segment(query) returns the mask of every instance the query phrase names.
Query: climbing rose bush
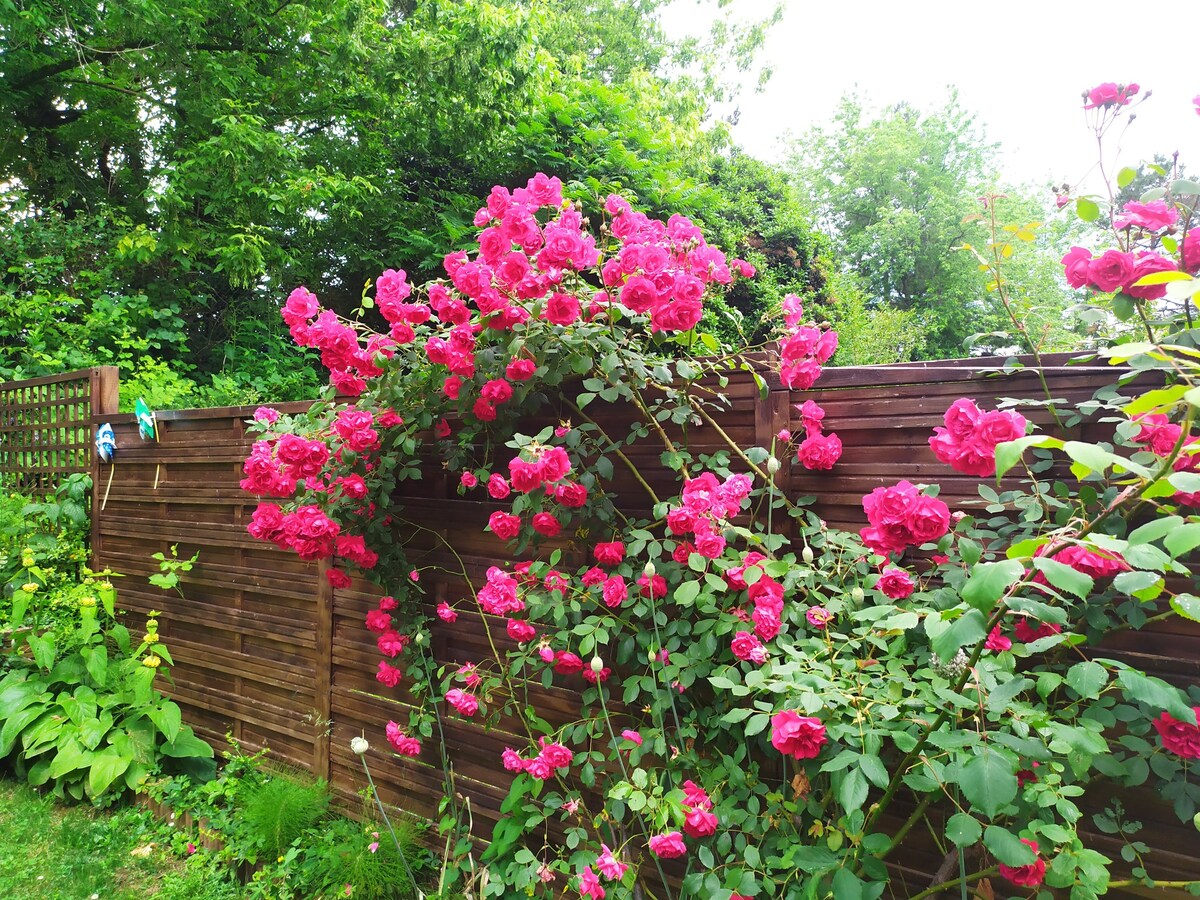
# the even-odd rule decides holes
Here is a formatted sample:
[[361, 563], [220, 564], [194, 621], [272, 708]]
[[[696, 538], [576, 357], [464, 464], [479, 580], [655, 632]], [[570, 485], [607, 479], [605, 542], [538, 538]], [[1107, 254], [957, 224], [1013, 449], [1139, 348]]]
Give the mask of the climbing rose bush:
[[[1088, 444], [1059, 429], [1044, 431], [1015, 409], [983, 410], [970, 397], [956, 400], [928, 441], [937, 460], [975, 478], [1002, 476], [1020, 462], [1031, 483], [980, 484], [980, 502], [953, 511], [933, 484], [880, 484], [863, 497], [860, 534], [834, 530], [785, 489], [789, 466], [826, 471], [843, 451], [820, 406], [796, 395], [794, 424], [762, 447], [739, 446], [720, 424], [736, 387], [809, 389], [836, 349], [836, 334], [806, 321], [801, 297], [785, 296], [767, 324], [743, 323], [747, 335], [777, 326], [768, 344], [726, 347], [705, 331], [706, 299], [755, 270], [711, 246], [687, 218], [651, 219], [618, 196], [575, 202], [557, 179], [539, 175], [517, 190], [494, 188], [476, 215], [477, 244], [444, 260], [445, 277], [415, 288], [400, 269], [383, 272], [363, 306], [381, 316], [381, 330], [338, 318], [303, 287], [287, 298], [282, 314], [298, 344], [314, 348], [331, 371], [329, 394], [304, 417], [260, 416], [243, 486], [263, 496], [250, 533], [323, 564], [335, 587], [362, 571], [388, 592], [364, 619], [380, 650], [376, 681], [414, 698], [408, 722], [385, 723], [395, 754], [443, 770], [441, 817], [448, 873], [480, 896], [879, 898], [889, 887], [893, 854], [928, 831], [951, 859], [962, 853], [969, 883], [1070, 889], [1074, 897], [1096, 897], [1116, 883], [1109, 858], [1088, 847], [1087, 828], [1131, 833], [1111, 788], [1151, 784], [1186, 819], [1200, 798], [1187, 776], [1197, 712], [1179, 689], [1103, 655], [1103, 636], [1173, 614], [1196, 617], [1198, 602], [1165, 575], [1192, 575], [1181, 559], [1200, 542], [1200, 528], [1175, 501], [1176, 491], [1199, 490], [1175, 464], [1193, 439], [1185, 401], [1191, 363], [1155, 349], [1186, 374], [1177, 393], [1111, 404], [1116, 443]], [[450, 719], [506, 732], [492, 778], [510, 788], [486, 850], [474, 844], [463, 782], [443, 737]], [[419, 479], [445, 485], [445, 494], [478, 502], [480, 540], [492, 542], [486, 569], [393, 501], [398, 484]], [[430, 630], [468, 627], [483, 635], [488, 651], [469, 661], [434, 659]], [[1105, 115], [1137, 93], [1137, 86], [1102, 86], [1088, 102]], [[578, 715], [538, 707], [545, 688], [567, 688], [580, 698]], [[1123, 262], [1107, 261], [1086, 282], [1124, 280]], [[669, 493], [644, 465], [650, 455], [676, 478]], [[954, 873], [918, 897], [959, 885]], [[1085, 817], [1085, 794], [1105, 812]]]

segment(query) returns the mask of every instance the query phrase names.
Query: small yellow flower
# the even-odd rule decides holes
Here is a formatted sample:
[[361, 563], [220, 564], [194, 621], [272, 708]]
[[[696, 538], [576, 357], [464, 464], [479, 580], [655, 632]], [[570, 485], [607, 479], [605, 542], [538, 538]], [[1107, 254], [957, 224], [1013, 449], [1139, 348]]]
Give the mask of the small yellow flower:
[[161, 663], [161, 658], [156, 655], [150, 654], [142, 660], [142, 665], [152, 669], [159, 667]]
[[91, 608], [96, 606], [96, 599], [91, 596], [84, 596], [79, 599], [79, 606], [86, 608]]
[[32, 594], [37, 591], [39, 586], [36, 583], [30, 582], [22, 585], [20, 589], [27, 593]]

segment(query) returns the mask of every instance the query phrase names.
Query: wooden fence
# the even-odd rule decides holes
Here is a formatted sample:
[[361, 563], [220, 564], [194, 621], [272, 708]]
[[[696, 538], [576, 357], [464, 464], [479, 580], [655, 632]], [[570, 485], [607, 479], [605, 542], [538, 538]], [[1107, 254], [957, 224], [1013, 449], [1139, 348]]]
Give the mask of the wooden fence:
[[93, 459], [93, 419], [115, 413], [117, 409], [118, 371], [116, 367], [97, 367], [63, 374], [0, 384], [0, 487], [28, 494], [41, 495], [52, 492], [61, 481], [71, 474], [92, 472]]
[[[349, 748], [351, 737], [365, 734], [377, 750], [384, 747], [382, 723], [407, 720], [407, 694], [382, 688], [373, 677], [380, 656], [362, 621], [383, 591], [364, 580], [334, 592], [316, 565], [251, 538], [245, 530], [258, 499], [240, 492], [241, 465], [251, 445], [244, 425], [251, 408], [159, 412], [159, 441], [140, 441], [132, 415], [111, 417], [118, 444], [115, 467], [95, 480], [94, 561], [128, 575], [119, 582], [120, 603], [136, 620], [152, 609], [164, 610], [161, 630], [177, 661], [171, 692], [198, 733], [220, 745], [228, 732], [249, 749], [268, 745], [278, 758], [312, 768], [348, 800], [364, 786], [361, 767]], [[773, 381], [764, 400], [749, 378], [734, 378], [726, 391], [732, 406], [720, 419], [723, 430], [741, 445], [767, 445], [780, 429], [804, 430], [794, 404], [811, 397], [826, 409], [826, 426], [841, 436], [845, 454], [833, 472], [810, 473], [785, 463], [780, 484], [793, 495], [815, 494], [817, 511], [833, 526], [856, 530], [864, 524], [860, 498], [875, 487], [904, 479], [941, 483], [943, 498], [955, 508], [976, 498], [977, 479], [961, 477], [936, 461], [926, 441], [951, 401], [965, 395], [991, 407], [1004, 397], [1038, 397], [1041, 389], [1029, 369], [1005, 376], [980, 373], [990, 361], [976, 361], [828, 370], [815, 390], [795, 396]], [[427, 607], [469, 596], [467, 584], [433, 567], [465, 572], [478, 587], [488, 566], [510, 563], [503, 545], [482, 528], [497, 504], [459, 497], [455, 480], [431, 463], [422, 481], [405, 484], [397, 502], [415, 528], [400, 524], [423, 577]], [[461, 792], [470, 797], [476, 833], [486, 838], [497, 820], [510, 781], [498, 762], [503, 746], [518, 746], [512, 722], [488, 732], [453, 715], [446, 717], [446, 740]], [[1116, 638], [1104, 651], [1182, 684], [1200, 681], [1200, 632], [1189, 623], [1174, 621]], [[372, 765], [384, 801], [432, 819], [441, 793], [442, 770], [431, 745], [418, 761], [372, 752]], [[1155, 847], [1156, 870], [1180, 878], [1196, 874], [1196, 835], [1155, 798], [1140, 794], [1129, 802], [1150, 829], [1142, 838]], [[455, 626], [435, 626], [432, 651], [440, 664], [479, 660], [490, 653], [480, 616], [465, 611]], [[1080, 402], [1113, 378], [1108, 366], [1071, 367], [1058, 357], [1046, 375], [1054, 397]], [[182, 580], [183, 600], [147, 583], [156, 567], [150, 556], [176, 545], [180, 558], [200, 552], [199, 564]], [[667, 497], [675, 493], [673, 475], [660, 464], [661, 446], [642, 440], [629, 451], [638, 470]], [[570, 718], [579, 697], [565, 682], [532, 689], [539, 709]], [[942, 855], [916, 846], [905, 854], [899, 870], [924, 887]], [[613, 487], [634, 511], [641, 505], [633, 479], [618, 468]], [[711, 427], [691, 430], [692, 450], [706, 453], [722, 446]], [[588, 409], [603, 424], [619, 424], [625, 414], [619, 408]], [[492, 625], [502, 651], [511, 645], [501, 622]], [[1118, 859], [1120, 846], [1100, 836], [1099, 847]], [[1029, 417], [1045, 427], [1046, 411], [1037, 409]]]

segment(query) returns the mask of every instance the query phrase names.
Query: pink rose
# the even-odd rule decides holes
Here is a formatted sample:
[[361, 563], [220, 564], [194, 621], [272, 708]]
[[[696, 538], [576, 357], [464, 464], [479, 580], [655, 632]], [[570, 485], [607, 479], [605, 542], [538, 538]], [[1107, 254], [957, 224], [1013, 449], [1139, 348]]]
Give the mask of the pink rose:
[[825, 726], [818, 718], [803, 716], [793, 710], [783, 710], [771, 718], [772, 732], [771, 741], [774, 747], [780, 752], [798, 759], [811, 759], [818, 756], [822, 747], [827, 741]]
[[405, 734], [396, 722], [388, 721], [385, 731], [387, 739], [397, 753], [414, 757], [419, 756], [421, 749], [420, 741]]
[[446, 692], [445, 697], [446, 701], [465, 717], [471, 717], [477, 712], [479, 704], [477, 697], [458, 688], [453, 688]]
[[798, 446], [797, 455], [798, 462], [807, 469], [815, 471], [832, 469], [842, 454], [842, 444], [837, 435], [832, 433], [828, 435], [811, 434]]
[[1170, 260], [1156, 253], [1142, 253], [1138, 257], [1129, 281], [1123, 286], [1123, 292], [1132, 297], [1147, 300], [1156, 300], [1166, 295], [1167, 284], [1145, 285], [1140, 286], [1136, 284], [1142, 278], [1155, 273], [1176, 271], [1175, 264]]
[[378, 665], [378, 670], [376, 676], [377, 681], [389, 687], [396, 687], [403, 676], [401, 670], [381, 660]]
[[488, 494], [494, 499], [500, 500], [508, 497], [510, 493], [510, 488], [506, 479], [500, 473], [493, 473], [488, 480], [487, 486]]
[[621, 737], [626, 740], [630, 741], [638, 746], [643, 745], [643, 739], [639, 732], [630, 729], [626, 729], [621, 732]]
[[619, 575], [612, 575], [606, 579], [603, 585], [602, 594], [605, 604], [611, 608], [618, 607], [628, 599], [628, 588], [624, 579]]
[[717, 816], [709, 811], [698, 808], [694, 808], [686, 814], [684, 830], [690, 837], [697, 838], [708, 837], [716, 832], [718, 821]]
[[526, 358], [518, 358], [510, 361], [506, 367], [506, 377], [513, 381], [525, 381], [532, 377], [535, 373], [537, 365], [534, 360]]
[[999, 626], [995, 626], [989, 634], [985, 642], [985, 648], [992, 651], [997, 652], [1010, 650], [1013, 642], [1002, 633]]
[[572, 674], [580, 672], [583, 668], [583, 661], [579, 656], [569, 651], [559, 651], [554, 654], [554, 670], [560, 674]]
[[1186, 235], [1181, 246], [1181, 256], [1184, 270], [1193, 274], [1200, 272], [1200, 227], [1193, 227]]
[[[1023, 887], [1036, 887], [1042, 884], [1045, 876], [1046, 862], [1038, 856], [1033, 863], [1017, 867], [1000, 864], [999, 869], [1001, 876], [1015, 885]], [[1036, 855], [1039, 848], [1036, 842], [1026, 839], [1021, 839], [1021, 842], [1028, 846]]]
[[629, 866], [618, 861], [608, 846], [602, 843], [602, 852], [595, 864], [597, 870], [609, 880], [619, 880], [623, 877]]
[[1135, 264], [1132, 254], [1110, 249], [1089, 263], [1088, 269], [1090, 282], [1101, 292], [1110, 293], [1117, 290], [1130, 281]]
[[736, 658], [743, 661], [752, 661], [760, 664], [766, 660], [766, 654], [764, 648], [756, 636], [748, 631], [738, 631], [731, 642], [731, 649]]
[[500, 511], [495, 511], [489, 517], [488, 526], [493, 533], [502, 540], [509, 540], [517, 536], [520, 530], [521, 522], [518, 516]]
[[948, 506], [937, 498], [919, 494], [908, 509], [905, 523], [912, 536], [912, 544], [921, 544], [938, 540], [949, 531], [950, 516]]
[[439, 618], [449, 623], [457, 621], [458, 613], [444, 601], [438, 604], [436, 611]]
[[[1166, 711], [1151, 723], [1159, 734], [1162, 745], [1169, 752], [1187, 759], [1200, 759], [1200, 725], [1191, 725], [1176, 719]], [[1200, 717], [1200, 707], [1194, 707], [1193, 711]]]
[[891, 599], [897, 600], [906, 598], [914, 592], [915, 585], [909, 573], [899, 568], [891, 567], [883, 572], [876, 586], [884, 595]]
[[660, 858], [676, 858], [685, 855], [687, 851], [681, 834], [678, 830], [650, 837], [648, 844], [650, 851]]
[[531, 641], [536, 635], [536, 628], [526, 621], [514, 619], [509, 619], [507, 625], [507, 634], [519, 643], [525, 643]]
[[1090, 282], [1089, 265], [1092, 260], [1092, 252], [1084, 248], [1075, 246], [1062, 258], [1066, 279], [1071, 288], [1078, 289], [1085, 287]]
[[580, 304], [573, 296], [563, 293], [554, 293], [550, 298], [543, 313], [543, 318], [552, 324], [563, 326], [568, 326], [574, 323], [580, 317]]
[[593, 550], [593, 554], [597, 561], [603, 565], [615, 566], [620, 564], [623, 560], [625, 552], [625, 544], [619, 542], [607, 542], [597, 543]]
[[531, 525], [534, 531], [544, 536], [551, 537], [557, 536], [561, 531], [561, 523], [552, 513], [542, 512], [534, 515]]
[[1144, 203], [1132, 201], [1125, 204], [1122, 215], [1114, 217], [1113, 226], [1118, 230], [1133, 227], [1139, 227], [1151, 231], [1157, 231], [1166, 228], [1178, 222], [1178, 212], [1174, 207], [1161, 200]]

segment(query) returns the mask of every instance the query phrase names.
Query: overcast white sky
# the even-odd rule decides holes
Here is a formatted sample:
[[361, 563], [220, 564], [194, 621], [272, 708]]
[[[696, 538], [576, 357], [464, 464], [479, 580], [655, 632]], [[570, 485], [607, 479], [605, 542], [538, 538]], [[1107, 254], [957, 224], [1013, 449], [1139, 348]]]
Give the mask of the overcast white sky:
[[[761, 158], [777, 159], [780, 140], [789, 130], [799, 135], [812, 125], [830, 121], [840, 96], [856, 87], [877, 107], [905, 100], [924, 110], [943, 105], [949, 84], [957, 86], [962, 106], [984, 122], [988, 139], [1002, 142], [1001, 177], [1010, 182], [1081, 182], [1095, 166], [1096, 146], [1081, 109], [1081, 92], [1102, 82], [1136, 83], [1153, 92], [1122, 139], [1119, 165], [1134, 165], [1158, 152], [1179, 151], [1191, 174], [1200, 171], [1200, 120], [1191, 99], [1200, 93], [1200, 67], [1189, 44], [1200, 31], [1200, 4], [1195, 0], [1155, 7], [1109, 0], [1008, 0], [993, 4], [940, 0], [854, 0], [850, 2], [787, 0], [783, 21], [772, 30], [760, 57], [776, 71], [762, 94], [743, 90], [735, 138]], [[664, 24], [672, 35], [706, 26], [693, 0], [677, 0], [664, 14]], [[761, 16], [773, 7], [773, 0], [731, 0], [734, 13]], [[1115, 143], [1106, 149], [1106, 165], [1116, 149]]]

